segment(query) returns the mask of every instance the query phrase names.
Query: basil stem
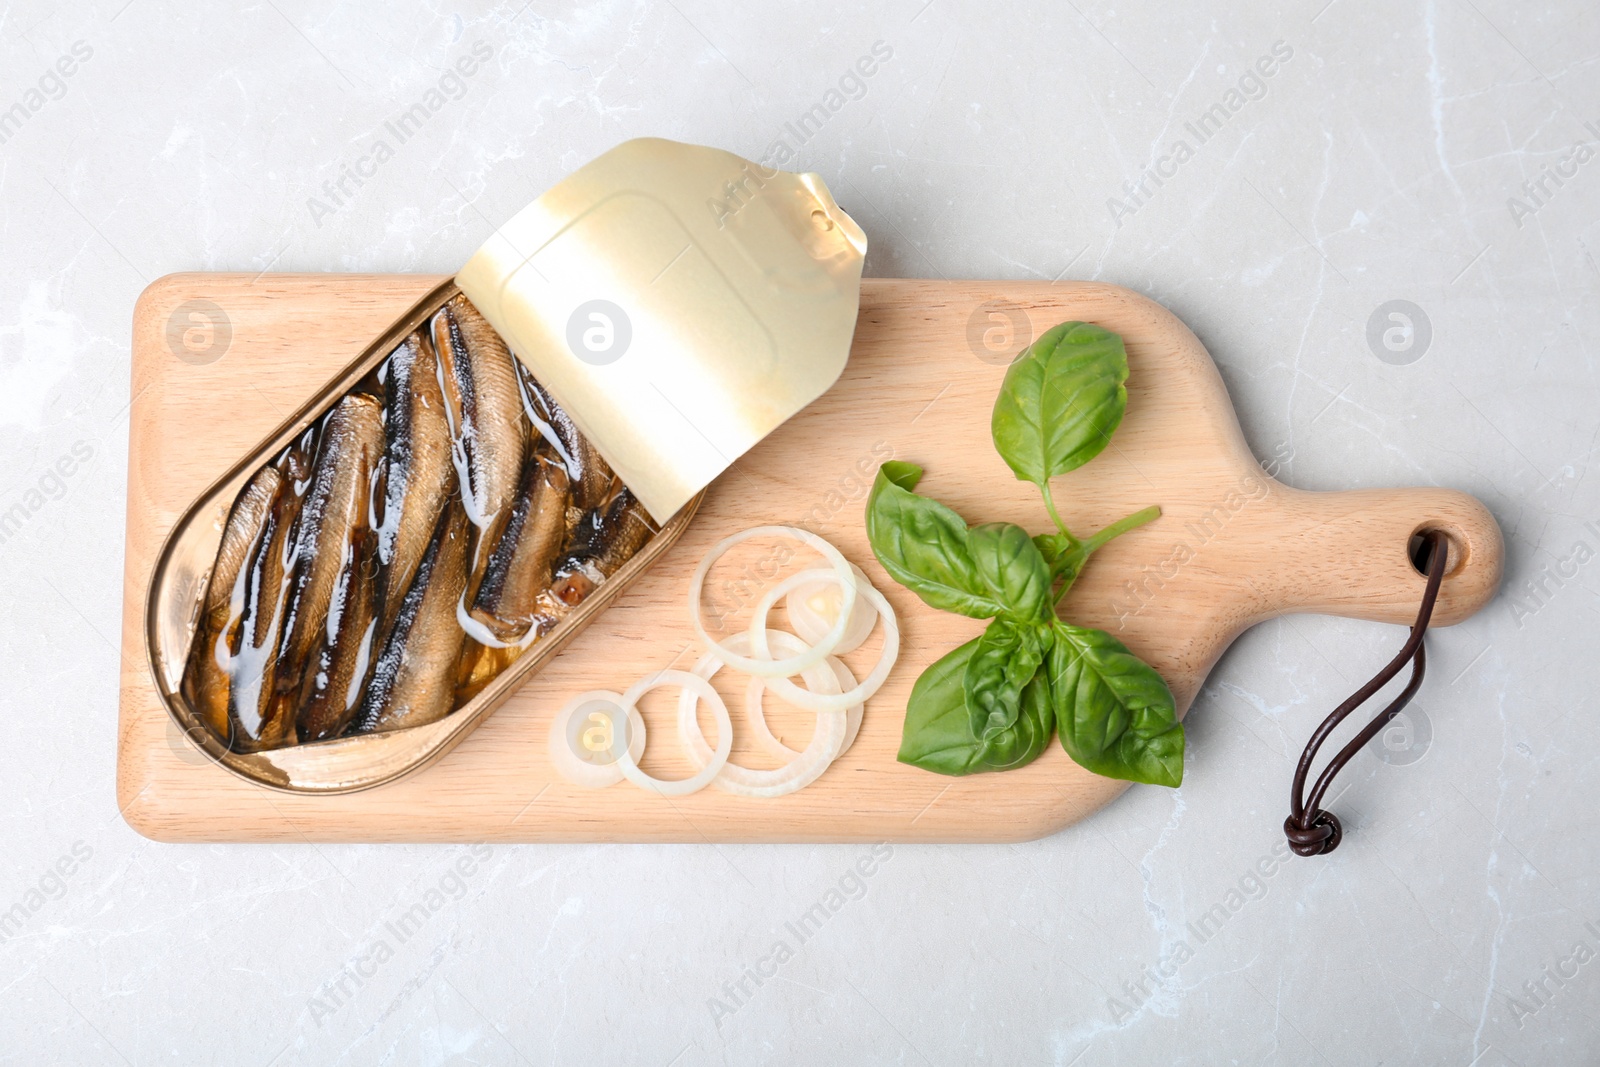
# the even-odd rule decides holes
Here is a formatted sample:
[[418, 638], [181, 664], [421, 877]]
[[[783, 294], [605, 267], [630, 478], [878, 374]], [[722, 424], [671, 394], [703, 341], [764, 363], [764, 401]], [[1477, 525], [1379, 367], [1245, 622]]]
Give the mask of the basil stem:
[[[1087, 539], [1079, 543], [1078, 547], [1064, 552], [1059, 564], [1059, 573], [1065, 579], [1056, 594], [1055, 602], [1058, 606], [1066, 596], [1074, 580], [1092, 554], [1111, 540], [1160, 516], [1162, 510], [1157, 506], [1151, 506], [1129, 515], [1092, 535]], [[1057, 567], [1052, 565], [1052, 574], [1057, 574]]]
[[1048, 481], [1048, 479], [1038, 485], [1049, 515], [1060, 533], [1070, 544], [1072, 548], [1077, 548], [1081, 543], [1077, 537], [1068, 529], [1058, 513]]
[[1085, 553], [1090, 554], [1110, 541], [1121, 535], [1158, 518], [1161, 514], [1160, 506], [1150, 506], [1129, 515], [1097, 532], [1082, 542]]

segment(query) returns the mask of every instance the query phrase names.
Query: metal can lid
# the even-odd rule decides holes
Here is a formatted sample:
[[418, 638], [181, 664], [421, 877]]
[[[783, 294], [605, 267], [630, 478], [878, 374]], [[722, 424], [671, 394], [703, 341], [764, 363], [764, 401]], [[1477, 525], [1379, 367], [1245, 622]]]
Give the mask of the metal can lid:
[[835, 202], [819, 176], [772, 170], [721, 150], [658, 139], [635, 139], [613, 148], [552, 187], [492, 235], [459, 272], [456, 282], [659, 522], [664, 521], [765, 436], [827, 390], [844, 370], [858, 312], [865, 234]]

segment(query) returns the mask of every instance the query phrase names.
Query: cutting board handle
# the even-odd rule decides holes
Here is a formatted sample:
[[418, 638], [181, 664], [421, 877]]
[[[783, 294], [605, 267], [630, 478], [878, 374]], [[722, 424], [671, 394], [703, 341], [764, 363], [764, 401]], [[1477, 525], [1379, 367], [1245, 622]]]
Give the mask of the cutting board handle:
[[1427, 580], [1409, 558], [1413, 536], [1427, 528], [1443, 530], [1449, 545], [1448, 566], [1431, 625], [1448, 626], [1468, 618], [1495, 597], [1503, 573], [1504, 545], [1500, 528], [1486, 506], [1469, 494], [1441, 488], [1378, 489], [1335, 492], [1305, 492], [1274, 484], [1276, 543], [1272, 549], [1275, 588], [1260, 587], [1268, 614], [1312, 612], [1407, 625], [1413, 623]]

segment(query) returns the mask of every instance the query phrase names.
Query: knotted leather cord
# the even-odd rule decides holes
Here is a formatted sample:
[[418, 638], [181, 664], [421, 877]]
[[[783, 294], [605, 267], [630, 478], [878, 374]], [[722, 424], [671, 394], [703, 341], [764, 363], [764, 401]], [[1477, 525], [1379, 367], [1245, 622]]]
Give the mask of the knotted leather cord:
[[[1342, 768], [1408, 704], [1422, 684], [1425, 672], [1425, 637], [1447, 564], [1447, 540], [1440, 531], [1426, 530], [1421, 533], [1429, 549], [1427, 582], [1415, 623], [1402, 650], [1389, 664], [1335, 710], [1320, 725], [1307, 744], [1296, 769], [1291, 795], [1291, 814], [1284, 822], [1284, 832], [1293, 851], [1303, 857], [1333, 852], [1342, 839], [1342, 827], [1337, 817], [1319, 807], [1329, 787]], [[1313, 760], [1326, 738], [1342, 721], [1398, 674], [1408, 659], [1413, 663], [1412, 675], [1404, 690], [1333, 758], [1318, 777], [1309, 797], [1304, 797], [1304, 786]]]

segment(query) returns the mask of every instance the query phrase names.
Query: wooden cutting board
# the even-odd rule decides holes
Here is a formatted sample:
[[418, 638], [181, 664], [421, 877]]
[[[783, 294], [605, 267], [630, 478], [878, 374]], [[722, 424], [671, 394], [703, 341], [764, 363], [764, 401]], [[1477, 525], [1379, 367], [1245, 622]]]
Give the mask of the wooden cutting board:
[[[1034, 488], [1013, 478], [991, 447], [989, 413], [1009, 356], [1058, 321], [1091, 320], [1125, 337], [1131, 369], [1127, 415], [1110, 448], [1091, 464], [1056, 481], [1056, 500], [1075, 531], [1087, 532], [1153, 503], [1164, 517], [1101, 550], [1063, 609], [1069, 620], [1110, 630], [1163, 673], [1185, 711], [1217, 657], [1245, 627], [1284, 612], [1323, 612], [1395, 624], [1412, 620], [1424, 583], [1406, 555], [1412, 533], [1430, 524], [1448, 531], [1453, 556], [1434, 624], [1458, 623], [1491, 599], [1502, 573], [1502, 536], [1487, 509], [1464, 493], [1428, 488], [1306, 494], [1272, 481], [1249, 453], [1217, 369], [1195, 336], [1166, 309], [1132, 292], [1105, 284], [865, 280], [851, 360], [834, 388], [759, 445], [715, 482], [686, 536], [560, 656], [442, 761], [395, 783], [355, 794], [305, 798], [252, 785], [213, 765], [185, 740], [156, 696], [144, 643], [143, 613], [151, 568], [166, 534], [191, 501], [441, 279], [430, 276], [179, 274], [158, 280], [139, 299], [134, 318], [118, 790], [125, 819], [144, 835], [170, 841], [1018, 841], [1049, 834], [1097, 810], [1126, 786], [1082, 771], [1054, 741], [1036, 762], [1017, 771], [949, 779], [896, 762], [906, 696], [923, 667], [979, 631], [981, 623], [931, 610], [887, 577], [868, 549], [861, 514], [878, 463], [893, 456], [927, 468], [922, 488], [974, 522], [1008, 520], [1041, 531], [1049, 525]], [[891, 600], [903, 627], [903, 655], [884, 688], [869, 702], [859, 740], [815, 785], [783, 799], [745, 799], [712, 789], [669, 802], [624, 783], [598, 792], [555, 779], [545, 752], [550, 717], [572, 694], [601, 687], [620, 691], [652, 669], [689, 666], [698, 657], [685, 612], [688, 576], [711, 545], [733, 531], [771, 522], [804, 525], [834, 542]], [[686, 774], [665, 694], [645, 707], [651, 740], [643, 766], [664, 777]], [[743, 685], [722, 680], [736, 726], [735, 758], [751, 751], [741, 713]], [[804, 747], [807, 716], [773, 709], [774, 728], [794, 747]], [[1250, 771], [1190, 759], [1188, 779]], [[749, 599], [730, 578], [710, 595]]]

